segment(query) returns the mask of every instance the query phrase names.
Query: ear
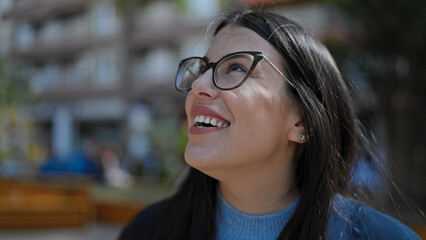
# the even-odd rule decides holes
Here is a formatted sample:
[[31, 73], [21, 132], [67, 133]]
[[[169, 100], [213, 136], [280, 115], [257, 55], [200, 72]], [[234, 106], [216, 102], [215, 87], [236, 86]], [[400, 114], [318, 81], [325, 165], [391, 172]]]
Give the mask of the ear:
[[294, 124], [288, 133], [288, 137], [289, 141], [290, 141], [301, 144], [306, 142], [307, 137], [304, 126], [302, 124], [302, 120], [300, 120], [295, 123]]

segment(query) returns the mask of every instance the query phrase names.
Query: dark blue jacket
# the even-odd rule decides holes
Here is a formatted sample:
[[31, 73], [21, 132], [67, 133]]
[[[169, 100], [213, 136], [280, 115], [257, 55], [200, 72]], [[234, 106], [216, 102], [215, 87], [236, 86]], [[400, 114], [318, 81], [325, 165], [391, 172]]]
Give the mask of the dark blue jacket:
[[334, 240], [404, 240], [421, 240], [412, 230], [395, 219], [389, 216], [375, 210], [360, 202], [337, 196], [334, 202], [333, 210], [330, 216], [329, 222], [327, 239]]
[[[333, 210], [330, 216], [328, 229], [326, 239], [329, 240], [420, 240], [420, 238], [409, 228], [393, 218], [377, 211], [360, 202], [351, 200], [340, 196], [337, 196], [334, 202]], [[121, 232], [120, 240], [152, 239], [148, 237], [140, 237], [145, 234], [147, 229], [151, 229], [157, 227], [156, 220], [152, 216], [161, 205], [161, 203], [149, 207], [136, 216], [136, 218]]]

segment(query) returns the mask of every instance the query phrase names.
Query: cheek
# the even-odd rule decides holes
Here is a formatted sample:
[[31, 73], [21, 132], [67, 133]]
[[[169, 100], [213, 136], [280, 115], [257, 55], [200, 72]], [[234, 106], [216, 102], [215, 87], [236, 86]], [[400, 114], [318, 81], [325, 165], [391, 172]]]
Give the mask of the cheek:
[[278, 90], [270, 90], [260, 87], [247, 88], [244, 92], [240, 92], [237, 97], [232, 100], [233, 104], [233, 108], [237, 111], [243, 116], [245, 115], [247, 119], [251, 119], [254, 120], [259, 119], [260, 121], [264, 120], [268, 121], [282, 117], [282, 111], [283, 105], [282, 96]]
[[190, 91], [187, 96], [185, 102], [185, 110], [187, 118], [188, 124], [189, 124], [192, 118], [192, 116], [190, 116], [191, 108], [193, 105], [194, 100], [194, 96], [192, 92], [193, 91]]
[[271, 137], [277, 134], [281, 135], [285, 133], [282, 132], [285, 119], [285, 107], [283, 106], [282, 95], [277, 91], [262, 91], [258, 90], [256, 91], [249, 91], [245, 94], [243, 99], [241, 96], [234, 102], [236, 104], [232, 107], [237, 111], [235, 114], [237, 119], [243, 124], [239, 125], [243, 128], [244, 138], [253, 139], [254, 135], [260, 141], [266, 141]]

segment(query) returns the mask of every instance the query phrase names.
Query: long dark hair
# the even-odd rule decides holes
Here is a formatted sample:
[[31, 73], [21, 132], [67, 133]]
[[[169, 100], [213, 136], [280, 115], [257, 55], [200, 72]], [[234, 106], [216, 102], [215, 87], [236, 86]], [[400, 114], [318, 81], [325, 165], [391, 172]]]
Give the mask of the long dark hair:
[[[220, 20], [214, 32], [215, 35], [223, 28], [230, 25], [247, 28], [257, 33], [273, 46], [282, 55], [282, 64], [289, 82], [286, 87], [303, 114], [303, 125], [308, 137], [307, 142], [300, 147], [296, 167], [296, 180], [300, 195], [298, 205], [294, 213], [279, 235], [278, 239], [325, 239], [328, 221], [333, 201], [335, 195], [344, 191], [350, 176], [350, 171], [356, 148], [357, 140], [363, 137], [357, 131], [353, 104], [347, 88], [335, 63], [327, 49], [300, 26], [284, 17], [276, 14], [259, 11], [238, 11], [230, 14]], [[175, 195], [159, 204], [141, 233], [141, 239], [215, 239], [216, 225], [215, 226], [217, 180], [210, 177], [191, 167], [188, 176]], [[148, 222], [155, 222], [155, 226], [151, 226]], [[151, 236], [146, 238], [142, 236]]]

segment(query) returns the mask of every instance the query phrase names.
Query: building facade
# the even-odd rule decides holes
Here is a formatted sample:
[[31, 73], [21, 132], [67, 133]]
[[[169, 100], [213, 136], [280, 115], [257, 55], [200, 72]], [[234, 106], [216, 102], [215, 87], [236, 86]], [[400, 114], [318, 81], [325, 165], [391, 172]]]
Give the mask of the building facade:
[[157, 119], [168, 118], [179, 127], [179, 122], [184, 119], [183, 104], [185, 95], [174, 90], [174, 78], [179, 60], [192, 55], [204, 55], [207, 45], [208, 36], [204, 31], [211, 18], [219, 12], [236, 8], [255, 7], [260, 3], [274, 11], [280, 12], [299, 22], [321, 38], [340, 38], [342, 33], [341, 18], [337, 10], [328, 4], [314, 1], [229, 1], [223, 6], [216, 0], [185, 0], [185, 9], [180, 9], [176, 1], [150, 1], [144, 5], [123, 5], [113, 0], [0, 0], [0, 54], [17, 65], [28, 77], [30, 89], [36, 100], [31, 105], [31, 114], [37, 127], [38, 138], [48, 149], [49, 154], [64, 159], [77, 148], [82, 148], [88, 142], [107, 142], [119, 145], [123, 156], [130, 161], [144, 158], [152, 147], [146, 132]]

